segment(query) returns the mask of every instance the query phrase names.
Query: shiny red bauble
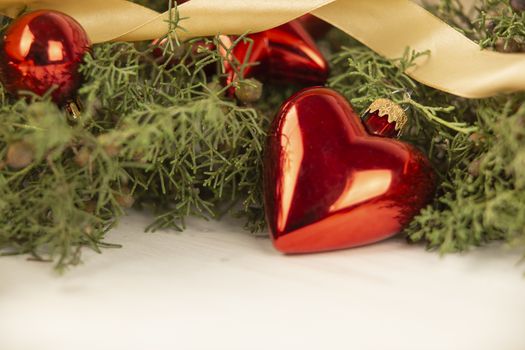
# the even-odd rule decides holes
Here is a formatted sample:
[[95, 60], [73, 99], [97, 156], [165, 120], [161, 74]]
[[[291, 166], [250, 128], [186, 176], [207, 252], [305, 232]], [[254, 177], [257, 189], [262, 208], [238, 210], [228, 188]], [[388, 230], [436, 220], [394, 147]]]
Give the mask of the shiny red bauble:
[[401, 132], [404, 128], [408, 120], [404, 110], [396, 103], [389, 99], [383, 98], [374, 100], [365, 113], [363, 120], [364, 125], [369, 134], [394, 138], [400, 135]]
[[0, 67], [0, 77], [7, 90], [14, 94], [27, 90], [39, 95], [43, 95], [53, 87], [52, 98], [56, 103], [62, 103], [73, 97], [81, 82], [81, 77], [78, 71], [79, 66], [91, 43], [86, 33], [79, 23], [70, 16], [56, 11], [44, 10], [39, 10], [24, 15], [14, 21], [6, 31], [1, 44]]
[[433, 196], [435, 185], [434, 171], [427, 158], [413, 146], [397, 140], [369, 134], [348, 102], [338, 93], [326, 88], [309, 88], [298, 93], [285, 102], [273, 123], [269, 134], [264, 164], [265, 209], [275, 247], [284, 253], [307, 253], [347, 248], [375, 242], [391, 236], [403, 229]]
[[378, 111], [374, 111], [376, 112], [369, 113], [365, 116], [364, 123], [366, 130], [371, 134], [379, 135], [393, 138], [399, 136], [399, 131], [396, 127], [395, 123], [389, 122], [387, 117], [381, 117]]
[[324, 84], [329, 74], [329, 65], [317, 47], [313, 39], [303, 27], [300, 21], [294, 20], [278, 27], [258, 33], [247, 35], [248, 40], [241, 40], [232, 49], [234, 37], [221, 36], [222, 45], [221, 49], [225, 58], [225, 70], [228, 75], [227, 84], [235, 81], [240, 77], [229, 62], [234, 61], [238, 67], [242, 67], [241, 77], [253, 77], [263, 80], [267, 78], [287, 83], [292, 82], [314, 85]]

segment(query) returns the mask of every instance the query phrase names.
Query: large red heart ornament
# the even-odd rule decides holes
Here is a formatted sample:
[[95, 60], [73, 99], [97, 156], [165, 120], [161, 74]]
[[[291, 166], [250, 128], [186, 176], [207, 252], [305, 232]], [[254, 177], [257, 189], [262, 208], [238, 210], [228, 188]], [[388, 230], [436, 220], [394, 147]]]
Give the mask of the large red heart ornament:
[[345, 98], [333, 90], [317, 87], [303, 90], [286, 101], [273, 122], [268, 139], [264, 163], [265, 209], [275, 248], [286, 253], [308, 253], [353, 247], [383, 240], [401, 231], [433, 196], [435, 185], [435, 174], [427, 158], [413, 146], [397, 140], [368, 134], [359, 118]]

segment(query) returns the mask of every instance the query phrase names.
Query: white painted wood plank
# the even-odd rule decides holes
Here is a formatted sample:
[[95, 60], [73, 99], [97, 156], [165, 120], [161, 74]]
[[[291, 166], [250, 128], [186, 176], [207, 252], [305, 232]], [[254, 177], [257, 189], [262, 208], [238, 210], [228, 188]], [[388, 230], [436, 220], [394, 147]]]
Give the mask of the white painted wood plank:
[[134, 213], [109, 235], [109, 241], [124, 243], [124, 249], [105, 250], [102, 256], [85, 250], [84, 264], [59, 277], [52, 273], [50, 265], [25, 261], [24, 257], [0, 258], [0, 350], [38, 350], [241, 349], [376, 349], [525, 350], [525, 292], [524, 265], [516, 265], [521, 255], [504, 247], [485, 248], [462, 255], [451, 255], [441, 258], [436, 254], [426, 252], [419, 246], [409, 246], [398, 238], [367, 247], [331, 253], [299, 256], [284, 256], [273, 250], [269, 240], [254, 237], [244, 232], [238, 223], [193, 221], [185, 233], [167, 232], [144, 235], [143, 230], [151, 218]]

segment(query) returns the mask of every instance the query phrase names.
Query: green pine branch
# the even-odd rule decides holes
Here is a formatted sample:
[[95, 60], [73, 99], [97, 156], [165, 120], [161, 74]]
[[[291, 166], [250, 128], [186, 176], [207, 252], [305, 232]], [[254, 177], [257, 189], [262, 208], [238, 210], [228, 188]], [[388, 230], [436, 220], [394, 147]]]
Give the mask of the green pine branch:
[[[262, 203], [261, 168], [267, 127], [282, 102], [301, 87], [264, 83], [262, 98], [256, 102], [241, 102], [227, 96], [227, 88], [221, 85], [223, 56], [206, 46], [192, 51], [190, 43], [181, 44], [174, 38], [166, 35], [167, 43], [160, 47], [164, 58], [155, 57], [151, 43], [112, 43], [96, 45], [81, 68], [85, 79], [79, 94], [83, 115], [75, 120], [45, 97], [12, 98], [0, 86], [0, 254], [28, 254], [34, 259], [54, 262], [59, 269], [80, 262], [81, 246], [98, 250], [116, 245], [104, 241], [105, 233], [114, 226], [128, 207], [142, 208], [156, 214], [150, 230], [169, 228], [184, 229], [184, 219], [191, 214], [216, 219], [233, 212], [244, 217], [252, 231], [265, 227]], [[319, 44], [331, 52], [333, 69], [328, 85], [344, 94], [359, 112], [363, 112], [374, 99], [388, 97], [406, 107], [411, 120], [401, 138], [416, 145], [428, 154], [439, 175], [440, 183], [435, 201], [422, 211], [404, 232], [411, 241], [422, 241], [442, 252], [462, 250], [496, 240], [523, 244], [525, 221], [525, 110], [523, 93], [478, 100], [466, 100], [418, 84], [403, 72], [422, 54], [407, 50], [405, 55], [396, 60], [387, 60], [334, 30]], [[508, 50], [499, 46], [500, 41], [521, 43], [524, 33], [522, 15], [511, 8], [506, 1], [483, 1], [469, 14], [454, 1], [443, 1], [433, 11], [487, 49]], [[164, 0], [141, 2], [160, 11], [167, 9]], [[172, 30], [185, 22], [173, 14]], [[239, 62], [230, 62], [238, 71], [243, 69]], [[206, 38], [210, 42], [219, 43], [215, 38]], [[9, 20], [3, 19], [2, 29]]]

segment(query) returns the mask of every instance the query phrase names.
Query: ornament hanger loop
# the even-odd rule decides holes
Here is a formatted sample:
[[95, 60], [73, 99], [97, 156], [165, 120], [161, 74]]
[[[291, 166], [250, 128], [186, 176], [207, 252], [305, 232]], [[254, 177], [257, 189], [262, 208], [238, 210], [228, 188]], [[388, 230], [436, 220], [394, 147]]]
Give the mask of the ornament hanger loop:
[[411, 109], [409, 104], [403, 102], [413, 99], [412, 98], [412, 94], [415, 92], [412, 89], [404, 88], [396, 90], [395, 90], [390, 93], [390, 97], [391, 96], [398, 94], [402, 94], [402, 101], [398, 103], [400, 104], [404, 112], [406, 112]]

